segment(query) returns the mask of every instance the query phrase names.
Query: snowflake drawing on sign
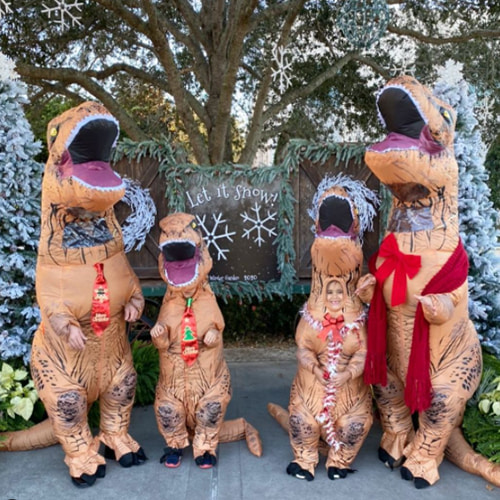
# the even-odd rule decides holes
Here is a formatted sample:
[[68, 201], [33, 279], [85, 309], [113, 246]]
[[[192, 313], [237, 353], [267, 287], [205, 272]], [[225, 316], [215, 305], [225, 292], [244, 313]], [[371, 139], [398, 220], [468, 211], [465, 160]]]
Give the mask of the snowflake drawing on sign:
[[4, 0], [0, 0], [0, 21], [6, 14], [11, 13], [12, 13], [12, 11], [10, 7], [10, 3]]
[[71, 10], [74, 8], [80, 11], [83, 3], [78, 1], [68, 2], [65, 0], [53, 0], [56, 6], [52, 7], [42, 4], [44, 8], [41, 13], [47, 13], [50, 20], [52, 14], [54, 14], [54, 19], [56, 24], [59, 24], [62, 30], [71, 28], [69, 26], [82, 25], [79, 21], [81, 17], [74, 14]]
[[291, 79], [288, 74], [288, 70], [292, 67], [292, 60], [287, 60], [287, 56], [285, 47], [281, 46], [275, 46], [272, 51], [273, 59], [277, 67], [276, 69], [272, 69], [272, 75], [273, 81], [278, 80], [278, 88], [280, 93], [283, 94], [288, 87], [289, 87], [291, 83]]
[[222, 213], [218, 214], [212, 214], [213, 224], [212, 229], [209, 229], [206, 223], [206, 213], [202, 216], [197, 215], [196, 217], [199, 224], [203, 230], [205, 235], [204, 239], [209, 250], [212, 245], [217, 251], [217, 260], [228, 260], [225, 254], [229, 252], [229, 249], [223, 248], [220, 246], [218, 240], [222, 239], [226, 239], [233, 242], [232, 236], [236, 234], [236, 232], [229, 232], [227, 223], [224, 228], [219, 234], [220, 228], [227, 220], [222, 219]]
[[255, 230], [256, 236], [253, 241], [260, 247], [265, 241], [262, 236], [263, 232], [266, 232], [268, 237], [277, 235], [275, 231], [275, 226], [267, 227], [266, 224], [270, 221], [274, 221], [277, 214], [277, 212], [272, 213], [267, 209], [267, 217], [262, 218], [260, 213], [262, 206], [258, 205], [256, 201], [254, 208], [253, 206], [251, 209], [255, 214], [253, 217], [247, 214], [247, 212], [240, 214], [244, 223], [250, 222], [252, 226], [244, 231], [242, 238], [246, 238], [250, 239], [250, 237]]

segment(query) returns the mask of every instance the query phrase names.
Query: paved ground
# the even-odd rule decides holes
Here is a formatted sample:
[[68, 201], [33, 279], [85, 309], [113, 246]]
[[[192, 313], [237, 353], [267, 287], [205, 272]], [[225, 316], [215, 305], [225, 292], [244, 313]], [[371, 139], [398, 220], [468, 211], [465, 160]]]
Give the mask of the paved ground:
[[64, 500], [74, 499], [125, 500], [148, 499], [177, 500], [252, 500], [273, 499], [280, 500], [338, 498], [349, 500], [411, 500], [415, 499], [436, 500], [465, 500], [500, 499], [500, 490], [491, 486], [481, 478], [467, 474], [446, 461], [440, 467], [441, 480], [433, 487], [423, 490], [416, 490], [411, 483], [402, 480], [398, 471], [389, 471], [376, 459], [380, 428], [375, 424], [353, 466], [358, 472], [343, 480], [329, 481], [324, 468], [324, 461], [320, 462], [314, 482], [301, 481], [286, 475], [285, 469], [292, 457], [288, 436], [268, 414], [266, 406], [269, 401], [287, 407], [289, 388], [295, 372], [295, 361], [290, 350], [272, 351], [263, 360], [262, 349], [228, 350], [227, 356], [233, 379], [233, 398], [228, 409], [227, 418], [244, 417], [260, 431], [264, 446], [264, 455], [259, 458], [251, 456], [244, 442], [221, 444], [218, 453], [218, 466], [210, 470], [200, 470], [195, 466], [190, 449], [186, 453], [179, 469], [167, 469], [158, 462], [164, 445], [158, 433], [152, 407], [134, 408], [130, 433], [140, 442], [150, 459], [142, 466], [124, 469], [114, 462], [108, 462], [106, 477], [98, 480], [92, 488], [81, 490], [71, 484], [60, 446], [27, 452], [0, 453], [0, 500], [33, 500], [37, 499]]

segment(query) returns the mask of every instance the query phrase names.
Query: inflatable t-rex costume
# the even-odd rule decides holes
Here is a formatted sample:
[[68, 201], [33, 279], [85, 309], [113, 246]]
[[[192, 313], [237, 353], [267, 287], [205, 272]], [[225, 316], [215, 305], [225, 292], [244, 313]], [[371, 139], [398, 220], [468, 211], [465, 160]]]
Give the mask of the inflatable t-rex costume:
[[157, 322], [151, 331], [152, 339], [160, 354], [160, 376], [156, 391], [155, 409], [158, 427], [167, 445], [161, 460], [168, 467], [178, 467], [184, 449], [192, 439], [194, 460], [202, 468], [209, 468], [216, 464], [216, 450], [218, 443], [246, 438], [250, 451], [257, 456], [262, 455], [262, 446], [258, 432], [242, 418], [224, 422], [223, 418], [231, 396], [230, 374], [223, 356], [223, 338], [224, 320], [208, 281], [208, 274], [212, 267], [212, 261], [194, 216], [182, 213], [174, 213], [161, 220], [159, 267], [160, 274], [168, 286]]
[[[36, 272], [36, 289], [42, 320], [33, 340], [31, 367], [33, 380], [46, 409], [54, 432], [65, 452], [65, 460], [74, 484], [78, 486], [89, 486], [105, 474], [105, 459], [98, 453], [100, 442], [104, 443], [108, 455], [113, 456], [125, 467], [141, 463], [147, 458], [139, 444], [127, 433], [134, 400], [136, 377], [125, 326], [125, 321], [136, 321], [142, 312], [144, 301], [138, 281], [124, 254], [121, 229], [114, 216], [113, 206], [125, 193], [124, 181], [110, 168], [109, 159], [119, 131], [117, 122], [101, 104], [87, 102], [65, 112], [48, 124], [49, 157], [45, 169], [42, 188], [41, 231]], [[27, 449], [50, 442], [50, 434], [32, 438], [29, 430], [7, 442], [7, 449]], [[87, 422], [87, 411], [98, 398], [100, 402], [100, 434], [94, 438]], [[47, 430], [46, 422], [40, 428]]]
[[[404, 76], [389, 81], [379, 94], [377, 102], [380, 115], [389, 132], [385, 140], [369, 147], [364, 158], [368, 166], [391, 191], [394, 197], [386, 235], [377, 254], [370, 260], [370, 270], [378, 282], [371, 303], [368, 324], [368, 351], [364, 381], [373, 383], [384, 430], [379, 451], [379, 458], [391, 468], [403, 464], [401, 472], [403, 479], [412, 480], [417, 488], [429, 486], [439, 480], [438, 467], [445, 454], [460, 467], [484, 477], [496, 485], [500, 485], [500, 468], [472, 451], [464, 439], [460, 429], [466, 402], [478, 386], [482, 368], [481, 349], [475, 329], [468, 316], [467, 257], [459, 237], [458, 200], [458, 169], [453, 150], [455, 114], [451, 107], [435, 98], [428, 89], [412, 78]], [[418, 431], [414, 432], [411, 415], [414, 411], [419, 413]]]
[[[366, 352], [366, 338], [364, 306], [356, 294], [356, 288], [362, 268], [363, 258], [361, 243], [363, 231], [370, 227], [376, 209], [368, 202], [376, 203], [376, 196], [361, 183], [340, 175], [322, 180], [313, 202], [314, 208], [310, 213], [315, 221], [315, 239], [311, 249], [312, 267], [311, 293], [307, 302], [301, 312], [302, 316], [296, 331], [298, 370], [292, 385], [289, 406], [289, 417], [283, 409], [273, 404], [268, 405], [269, 412], [288, 430], [295, 459], [287, 468], [287, 473], [301, 479], [313, 480], [320, 447], [327, 452], [326, 468], [330, 479], [345, 478], [367, 434], [372, 424], [372, 404], [370, 388], [364, 384], [362, 375]], [[340, 298], [335, 299], [335, 288]]]

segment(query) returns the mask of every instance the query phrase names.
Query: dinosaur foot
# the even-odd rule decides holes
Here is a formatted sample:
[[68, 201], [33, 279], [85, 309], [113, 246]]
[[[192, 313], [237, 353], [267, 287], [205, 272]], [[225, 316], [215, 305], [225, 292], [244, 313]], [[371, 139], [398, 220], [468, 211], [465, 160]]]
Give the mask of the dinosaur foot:
[[104, 478], [106, 473], [106, 466], [101, 464], [97, 468], [96, 472], [92, 475], [83, 473], [80, 477], [71, 477], [72, 482], [76, 487], [80, 488], [84, 488], [91, 487], [95, 483], [97, 478]]
[[[125, 468], [128, 468], [135, 465], [140, 465], [144, 463], [148, 459], [142, 447], [141, 447], [135, 452], [129, 452], [122, 455], [118, 461], [121, 466]], [[116, 455], [114, 450], [106, 445], [104, 453], [105, 458], [116, 460]]]
[[216, 465], [216, 457], [208, 452], [209, 451], [205, 451], [204, 454], [199, 456], [195, 458], [195, 462], [198, 467], [202, 469], [207, 469], [211, 468]]
[[292, 462], [287, 466], [286, 473], [296, 478], [300, 479], [304, 479], [308, 481], [313, 481], [314, 477], [310, 472], [306, 470], [301, 468], [297, 463], [293, 462]]
[[400, 470], [402, 479], [410, 481], [413, 480], [416, 489], [422, 489], [426, 488], [430, 486], [429, 482], [423, 478], [418, 477], [414, 477], [412, 473], [408, 468], [403, 466]]
[[378, 452], [378, 456], [379, 460], [383, 462], [386, 467], [392, 470], [397, 467], [401, 466], [404, 462], [406, 458], [404, 456], [399, 459], [397, 459], [393, 458], [390, 454], [386, 452], [383, 448], [379, 447]]
[[356, 472], [356, 470], [347, 468], [348, 469], [341, 469], [334, 467], [328, 467], [327, 474], [328, 474], [328, 478], [332, 480], [346, 478], [348, 474]]
[[178, 448], [166, 447], [164, 449], [164, 453], [160, 459], [160, 463], [164, 463], [165, 467], [170, 468], [176, 468], [180, 466], [182, 458], [183, 450]]

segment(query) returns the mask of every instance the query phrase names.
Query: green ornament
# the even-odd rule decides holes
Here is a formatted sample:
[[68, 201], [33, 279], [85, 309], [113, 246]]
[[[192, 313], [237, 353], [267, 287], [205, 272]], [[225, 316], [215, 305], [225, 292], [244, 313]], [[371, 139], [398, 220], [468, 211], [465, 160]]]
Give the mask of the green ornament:
[[386, 2], [383, 0], [348, 0], [343, 3], [337, 18], [337, 25], [342, 32], [345, 38], [357, 49], [366, 49], [375, 43], [382, 37], [386, 30], [390, 20], [390, 12]]
[[185, 328], [184, 335], [184, 340], [186, 341], [195, 340], [193, 333], [190, 327], [189, 326]]

